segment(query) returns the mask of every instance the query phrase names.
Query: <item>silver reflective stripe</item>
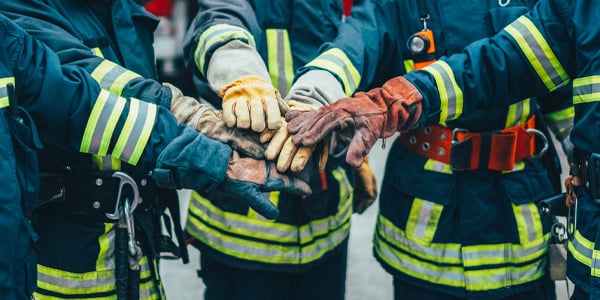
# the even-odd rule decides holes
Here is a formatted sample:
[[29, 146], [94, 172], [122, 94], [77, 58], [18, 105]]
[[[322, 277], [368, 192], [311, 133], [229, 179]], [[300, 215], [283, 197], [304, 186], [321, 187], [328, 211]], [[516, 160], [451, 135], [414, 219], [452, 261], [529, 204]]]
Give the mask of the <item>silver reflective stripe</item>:
[[113, 156], [118, 158], [133, 165], [137, 164], [138, 161], [141, 156], [149, 138], [156, 119], [157, 110], [157, 106], [154, 104], [141, 101], [131, 98], [129, 102], [130, 103], [128, 115], [120, 135], [117, 141], [113, 152]]
[[576, 104], [595, 102], [600, 101], [600, 75], [578, 78], [573, 81], [573, 103]]
[[439, 92], [440, 100], [440, 124], [445, 125], [448, 120], [453, 120], [459, 117], [462, 113], [463, 107], [463, 93], [454, 79], [453, 71], [445, 61], [438, 61], [430, 65], [422, 69], [422, 70], [430, 73], [434, 78]]
[[510, 105], [509, 108], [507, 118], [506, 116], [505, 128], [510, 128], [522, 124], [527, 121], [530, 114], [530, 99], [528, 98], [517, 103]]
[[253, 36], [248, 31], [243, 28], [226, 24], [217, 24], [209, 28], [200, 35], [199, 40], [194, 55], [198, 69], [204, 75], [206, 61], [206, 51], [218, 43], [226, 42], [235, 39], [239, 39], [248, 43], [252, 48], [256, 48]]
[[119, 97], [102, 89], [95, 103], [85, 128], [84, 135], [81, 146], [81, 152], [93, 154], [106, 155], [108, 150], [113, 133], [117, 124], [117, 121], [123, 110], [126, 102], [124, 99]]
[[534, 24], [525, 16], [521, 16], [516, 20], [505, 28], [505, 29], [515, 40], [540, 78], [544, 83], [548, 90], [552, 91], [565, 84], [569, 81], [568, 75], [558, 60], [552, 49]]

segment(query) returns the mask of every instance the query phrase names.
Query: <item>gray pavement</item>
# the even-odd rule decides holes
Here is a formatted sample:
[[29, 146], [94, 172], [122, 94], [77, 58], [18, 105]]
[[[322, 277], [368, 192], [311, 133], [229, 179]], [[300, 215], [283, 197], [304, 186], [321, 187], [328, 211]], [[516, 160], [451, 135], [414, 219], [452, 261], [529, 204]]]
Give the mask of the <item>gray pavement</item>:
[[[353, 216], [349, 244], [348, 266], [346, 290], [346, 300], [393, 300], [392, 277], [383, 270], [372, 255], [372, 238], [378, 207], [378, 201], [363, 214]], [[199, 268], [199, 252], [194, 248], [190, 246], [190, 263], [185, 265], [179, 261], [161, 261], [161, 275], [163, 279], [167, 296], [171, 300], [199, 300], [203, 299], [204, 286], [201, 280], [196, 276], [196, 272]], [[372, 150], [368, 158], [380, 183], [388, 150], [392, 142], [392, 138], [386, 141], [387, 149], [382, 149], [380, 141]], [[566, 281], [557, 281], [557, 295], [559, 300], [568, 299]], [[183, 202], [182, 207], [182, 217], [186, 215], [187, 202]], [[189, 199], [188, 191], [182, 191], [185, 200]], [[573, 290], [570, 284], [568, 290]]]

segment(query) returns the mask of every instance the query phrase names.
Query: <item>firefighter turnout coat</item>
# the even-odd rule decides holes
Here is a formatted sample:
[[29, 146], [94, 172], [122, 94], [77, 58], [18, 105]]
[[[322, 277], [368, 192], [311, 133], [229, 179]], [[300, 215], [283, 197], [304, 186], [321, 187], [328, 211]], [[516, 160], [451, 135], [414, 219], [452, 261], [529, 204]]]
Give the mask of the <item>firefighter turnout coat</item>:
[[[264, 219], [252, 210], [233, 199], [219, 195], [203, 195], [193, 191], [187, 218], [186, 232], [195, 239], [194, 244], [206, 255], [221, 262], [237, 268], [291, 272], [302, 272], [322, 262], [328, 257], [346, 249], [352, 211], [353, 175], [340, 161], [330, 157], [326, 170], [326, 183], [319, 178], [311, 179], [312, 195], [306, 199], [285, 193], [271, 193], [269, 197], [278, 207], [280, 214], [275, 221]], [[334, 38], [342, 21], [342, 2], [338, 0], [326, 1], [208, 1], [198, 1], [200, 11], [190, 27], [184, 48], [184, 54], [188, 64], [196, 73], [200, 95], [220, 108], [221, 101], [206, 83], [205, 74], [213, 50], [232, 40], [238, 40], [250, 45], [258, 51], [267, 66], [274, 86], [285, 96], [293, 81], [295, 70], [310, 60], [317, 52], [319, 45]]]
[[[584, 161], [590, 160], [594, 153], [600, 153], [600, 133], [597, 129], [600, 123], [598, 88], [600, 84], [600, 61], [598, 54], [600, 35], [596, 20], [600, 12], [600, 2], [579, 0], [574, 1], [548, 0], [539, 2], [530, 13], [518, 18], [492, 38], [481, 41], [467, 48], [464, 54], [453, 56], [431, 68], [405, 76], [423, 93], [430, 121], [441, 116], [452, 116], [451, 119], [460, 119], [476, 111], [498, 109], [515, 104], [517, 99], [548, 92], [572, 82], [572, 100], [575, 110], [574, 123], [571, 139], [576, 148], [584, 154]], [[590, 294], [590, 299], [600, 299], [598, 255], [600, 247], [600, 210], [594, 185], [577, 190], [577, 217], [573, 235], [568, 244], [567, 275], [577, 288]], [[597, 169], [591, 167], [586, 170], [588, 183], [597, 182]], [[460, 111], [461, 115], [447, 114], [449, 110]], [[455, 95], [470, 95], [459, 100]], [[442, 79], [448, 83], [444, 89], [441, 85]]]
[[[440, 118], [431, 122], [430, 127], [405, 133], [395, 141], [388, 157], [380, 198], [380, 210], [374, 236], [374, 255], [384, 268], [401, 282], [463, 298], [501, 298], [526, 291], [536, 286], [545, 273], [547, 262], [546, 256], [549, 239], [549, 222], [538, 211], [536, 201], [554, 192], [545, 167], [539, 159], [512, 160], [503, 170], [487, 170], [486, 156], [497, 157], [490, 147], [454, 149], [452, 154], [471, 162], [472, 157], [480, 157], [483, 166], [475, 167], [467, 163], [456, 166], [449, 162], [450, 145], [457, 131], [493, 134], [509, 128], [535, 127], [532, 118], [538, 109], [535, 98], [521, 98], [509, 106], [497, 108], [494, 114], [475, 109], [467, 113], [461, 110], [463, 95], [445, 80], [443, 65], [428, 68], [429, 72], [447, 86], [440, 94], [449, 98], [437, 106]], [[528, 10], [529, 4], [523, 1], [507, 1], [507, 7], [496, 1], [375, 1], [369, 6], [354, 6], [353, 16], [343, 25], [339, 37], [325, 46], [321, 54], [301, 72], [313, 69], [329, 70], [341, 81], [349, 95], [357, 89], [364, 90], [381, 85], [388, 79], [411, 71], [420, 64], [459, 52], [471, 42], [491, 35]], [[568, 89], [552, 95], [544, 108], [547, 116], [568, 124], [574, 112], [568, 101]], [[422, 34], [426, 29], [433, 33], [427, 42], [436, 48], [421, 53], [409, 49], [414, 34]], [[471, 85], [475, 91], [478, 85]]]

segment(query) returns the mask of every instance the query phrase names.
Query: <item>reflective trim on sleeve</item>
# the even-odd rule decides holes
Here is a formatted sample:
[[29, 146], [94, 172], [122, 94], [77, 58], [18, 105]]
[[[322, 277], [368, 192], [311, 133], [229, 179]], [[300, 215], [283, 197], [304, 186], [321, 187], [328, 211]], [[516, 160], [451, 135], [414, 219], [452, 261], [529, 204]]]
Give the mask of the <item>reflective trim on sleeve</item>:
[[101, 155], [107, 155], [112, 137], [120, 116], [125, 106], [126, 100], [102, 89], [93, 107], [85, 129], [80, 149], [80, 152]]
[[294, 78], [294, 71], [292, 53], [288, 32], [286, 29], [266, 29], [266, 34], [268, 54], [268, 67], [272, 83], [279, 91], [284, 98], [286, 96], [290, 88]]
[[542, 34], [536, 27], [531, 20], [525, 16], [521, 16], [516, 20], [505, 28], [509, 35], [513, 37], [533, 68], [549, 91], [552, 91], [565, 84], [569, 81], [568, 75]]
[[197, 67], [201, 74], [206, 75], [205, 72], [207, 51], [211, 49], [215, 45], [236, 39], [240, 40], [249, 44], [252, 48], [256, 48], [256, 46], [253, 35], [245, 29], [240, 27], [227, 24], [217, 24], [209, 28], [200, 35], [196, 49], [194, 53], [195, 61]]
[[450, 120], [454, 120], [458, 118], [462, 115], [463, 107], [463, 93], [456, 81], [453, 71], [445, 61], [438, 61], [422, 69], [423, 70], [429, 72], [434, 77], [440, 96], [440, 124], [446, 126], [446, 122]]
[[4, 108], [9, 106], [10, 104], [8, 96], [7, 86], [10, 84], [15, 85], [15, 78], [13, 77], [7, 77], [3, 78], [0, 78], [0, 108]]
[[570, 255], [576, 260], [580, 263], [590, 268], [590, 275], [594, 277], [600, 277], [600, 250], [595, 249], [595, 242], [583, 236], [583, 234], [579, 230], [575, 230], [574, 238], [568, 241], [568, 250]]
[[144, 102], [137, 99], [131, 98], [129, 102], [130, 106], [129, 113], [126, 120], [113, 151], [112, 156], [133, 165], [137, 164], [143, 152], [151, 134], [154, 125], [156, 121], [157, 108], [155, 104]]
[[94, 70], [90, 75], [99, 83], [102, 88], [107, 90], [116, 95], [121, 95], [125, 86], [133, 80], [142, 78], [143, 77], [123, 67], [108, 60], [103, 60]]
[[97, 56], [103, 58], [104, 58], [104, 56], [100, 48], [96, 47], [97, 48], [92, 48], [92, 53]]
[[595, 75], [593, 76], [585, 77], [574, 79], [573, 84], [573, 105], [579, 104], [600, 101], [600, 75]]
[[343, 51], [337, 48], [333, 48], [324, 52], [306, 65], [324, 69], [334, 74], [337, 78], [341, 80], [344, 87], [344, 91], [347, 96], [351, 96], [356, 90], [361, 80], [361, 75], [351, 61]]
[[510, 105], [508, 111], [505, 124], [505, 128], [509, 128], [512, 127], [517, 126], [526, 122], [530, 116], [531, 112], [531, 102], [530, 97], [519, 102]]
[[430, 159], [429, 159], [425, 162], [424, 167], [424, 169], [427, 170], [442, 173], [449, 174], [453, 174], [452, 169], [450, 165], [436, 160]]

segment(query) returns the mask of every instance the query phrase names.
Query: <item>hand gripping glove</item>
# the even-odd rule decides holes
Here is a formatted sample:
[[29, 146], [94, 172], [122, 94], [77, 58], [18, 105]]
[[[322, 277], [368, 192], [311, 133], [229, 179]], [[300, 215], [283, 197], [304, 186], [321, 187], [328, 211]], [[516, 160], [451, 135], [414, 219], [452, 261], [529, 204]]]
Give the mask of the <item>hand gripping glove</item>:
[[421, 112], [421, 105], [422, 95], [412, 84], [402, 77], [396, 77], [386, 82], [381, 88], [376, 88], [364, 93], [358, 93], [352, 98], [346, 98], [314, 111], [304, 111], [292, 110], [287, 113], [288, 129], [294, 135], [293, 140], [294, 144], [308, 146], [314, 145], [334, 130], [340, 131], [352, 127], [354, 132], [346, 156], [346, 161], [351, 165], [358, 168], [378, 138], [385, 138], [391, 136], [397, 131], [405, 131], [411, 129], [419, 119]]
[[259, 140], [259, 134], [248, 130], [227, 127], [222, 117], [222, 112], [213, 110], [209, 105], [203, 104], [191, 97], [184, 96], [179, 89], [167, 83], [163, 84], [170, 88], [173, 95], [178, 95], [172, 99], [171, 110], [180, 125], [182, 123], [188, 124], [195, 128], [198, 132], [202, 133], [212, 138], [227, 144], [234, 149], [254, 158], [259, 159], [264, 159], [264, 146]]
[[238, 152], [232, 150], [226, 145], [208, 138], [195, 132], [193, 128], [186, 126], [182, 133], [171, 142], [167, 146], [159, 155], [156, 167], [153, 172], [153, 176], [158, 186], [167, 188], [200, 190], [207, 191], [215, 188], [246, 204], [259, 213], [269, 219], [277, 218], [278, 209], [268, 198], [263, 196], [263, 192], [279, 190], [300, 195], [310, 195], [311, 191], [309, 185], [304, 181], [298, 178], [278, 173], [272, 163], [247, 157], [241, 158]]
[[242, 77], [228, 84], [219, 90], [219, 96], [222, 96], [223, 117], [228, 127], [250, 128], [254, 131], [261, 132], [267, 129], [277, 129], [281, 127], [280, 117], [284, 111], [285, 105], [279, 93], [270, 83], [259, 77], [250, 75]]
[[358, 168], [356, 172], [356, 182], [354, 190], [354, 200], [353, 205], [355, 213], [362, 214], [369, 207], [374, 203], [377, 198], [378, 192], [377, 180], [373, 171], [369, 163], [368, 157], [365, 157], [364, 161]]

